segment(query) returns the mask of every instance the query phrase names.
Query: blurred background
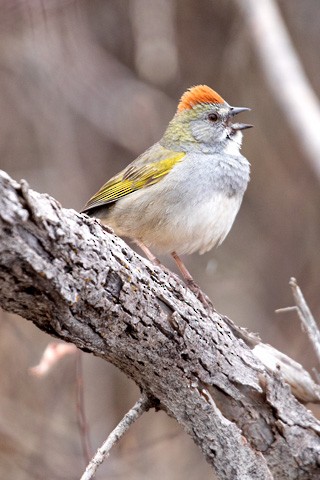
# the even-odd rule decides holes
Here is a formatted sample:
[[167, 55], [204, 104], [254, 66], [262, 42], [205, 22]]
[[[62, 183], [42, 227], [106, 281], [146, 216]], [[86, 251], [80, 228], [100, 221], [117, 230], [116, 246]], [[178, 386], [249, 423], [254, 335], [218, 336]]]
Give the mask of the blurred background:
[[[202, 288], [213, 300], [217, 310], [233, 319], [235, 323], [260, 334], [261, 338], [301, 363], [310, 371], [317, 364], [312, 349], [294, 313], [274, 314], [275, 309], [293, 304], [288, 282], [291, 275], [296, 277], [315, 316], [319, 319], [320, 254], [319, 181], [289, 121], [266, 77], [239, 0], [24, 0], [0, 0], [0, 167], [16, 179], [25, 178], [33, 189], [53, 195], [64, 207], [79, 210], [100, 185], [161, 137], [167, 123], [175, 112], [178, 99], [187, 87], [200, 83], [213, 87], [232, 105], [249, 107], [253, 110], [242, 117], [243, 121], [254, 124], [255, 128], [246, 132], [242, 151], [252, 164], [252, 179], [233, 229], [221, 247], [202, 256], [196, 255], [185, 258], [186, 264]], [[30, 376], [29, 367], [37, 364], [50, 338], [19, 317], [0, 312], [0, 350], [1, 372], [0, 399], [0, 477], [17, 480], [42, 479], [79, 479], [86, 463], [82, 450], [77, 408], [76, 355], [65, 357], [45, 378]], [[196, 447], [175, 422], [162, 413], [150, 412], [136, 423], [98, 472], [96, 479], [168, 480], [212, 478], [212, 473]], [[92, 450], [97, 448], [139, 395], [137, 387], [118, 370], [98, 359], [83, 353], [84, 399]], [[315, 92], [320, 93], [320, 12], [318, 0], [280, 0], [278, 4], [294, 45]], [[296, 97], [296, 118], [305, 106], [302, 99]], [[165, 265], [174, 268], [169, 258], [162, 258]]]

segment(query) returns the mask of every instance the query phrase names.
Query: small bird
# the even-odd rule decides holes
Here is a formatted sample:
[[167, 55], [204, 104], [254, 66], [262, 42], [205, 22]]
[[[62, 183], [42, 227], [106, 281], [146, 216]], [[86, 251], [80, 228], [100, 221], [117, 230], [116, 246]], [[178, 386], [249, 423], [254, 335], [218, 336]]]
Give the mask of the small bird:
[[187, 284], [196, 291], [198, 288], [178, 255], [183, 254], [190, 254], [197, 251], [201, 254], [222, 243], [230, 230], [241, 204], [250, 176], [250, 164], [240, 151], [243, 136], [242, 131], [253, 126], [242, 123], [232, 123], [235, 115], [251, 109], [244, 107], [232, 107], [217, 93], [205, 84], [189, 88], [181, 97], [176, 113], [170, 122], [161, 140], [153, 145], [118, 174], [105, 183], [101, 188], [87, 203], [81, 212], [100, 219], [102, 223], [111, 227], [117, 234], [134, 240], [151, 260], [157, 264], [157, 260], [148, 247], [154, 247], [158, 252], [171, 253]]

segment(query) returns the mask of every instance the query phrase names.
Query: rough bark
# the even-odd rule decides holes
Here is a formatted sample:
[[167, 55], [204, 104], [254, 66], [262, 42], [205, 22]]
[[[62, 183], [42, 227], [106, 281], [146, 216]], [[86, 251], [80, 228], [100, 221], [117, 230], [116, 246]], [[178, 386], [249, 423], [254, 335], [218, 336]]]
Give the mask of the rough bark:
[[4, 309], [21, 315], [49, 334], [75, 344], [81, 349], [103, 358], [117, 366], [139, 385], [144, 392], [158, 402], [158, 406], [179, 422], [198, 445], [220, 479], [307, 479], [320, 478], [320, 424], [293, 396], [279, 374], [270, 374], [253, 354], [244, 334], [242, 339], [230, 322], [216, 312], [207, 310], [178, 279], [135, 254], [124, 242], [113, 234], [102, 230], [96, 221], [73, 211], [64, 209], [53, 199], [30, 190], [25, 182], [17, 183], [1, 172], [0, 179], [0, 304]]

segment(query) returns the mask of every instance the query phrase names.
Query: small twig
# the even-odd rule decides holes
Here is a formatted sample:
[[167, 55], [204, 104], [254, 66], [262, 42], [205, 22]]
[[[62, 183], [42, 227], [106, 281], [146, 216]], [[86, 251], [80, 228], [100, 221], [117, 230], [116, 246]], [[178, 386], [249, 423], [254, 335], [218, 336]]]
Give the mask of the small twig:
[[292, 277], [290, 280], [289, 284], [292, 290], [293, 296], [297, 306], [297, 312], [302, 323], [305, 328], [320, 363], [320, 332], [314, 318], [298, 285], [296, 279]]
[[99, 449], [91, 460], [80, 480], [91, 480], [94, 476], [99, 466], [108, 456], [111, 449], [122, 437], [130, 427], [143, 413], [147, 412], [152, 405], [150, 398], [143, 394], [131, 409], [127, 413], [111, 433]]
[[76, 403], [77, 413], [77, 417], [80, 433], [81, 442], [84, 460], [86, 465], [89, 462], [92, 455], [91, 452], [92, 450], [90, 444], [89, 431], [88, 424], [86, 418], [84, 404], [83, 380], [82, 363], [82, 352], [78, 350], [76, 356], [76, 390], [77, 398]]
[[291, 307], [286, 307], [280, 308], [275, 310], [275, 313], [284, 313], [293, 311], [297, 311], [298, 309], [298, 307], [296, 306], [289, 306]]

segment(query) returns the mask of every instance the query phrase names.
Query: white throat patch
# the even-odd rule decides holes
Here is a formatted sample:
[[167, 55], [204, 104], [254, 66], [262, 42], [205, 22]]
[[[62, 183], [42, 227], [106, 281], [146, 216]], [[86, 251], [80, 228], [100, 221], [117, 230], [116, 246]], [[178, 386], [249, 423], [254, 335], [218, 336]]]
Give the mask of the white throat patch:
[[242, 143], [243, 136], [242, 132], [238, 131], [232, 136], [232, 137], [228, 139], [225, 150], [224, 151], [225, 154], [234, 155], [238, 155], [240, 151]]

